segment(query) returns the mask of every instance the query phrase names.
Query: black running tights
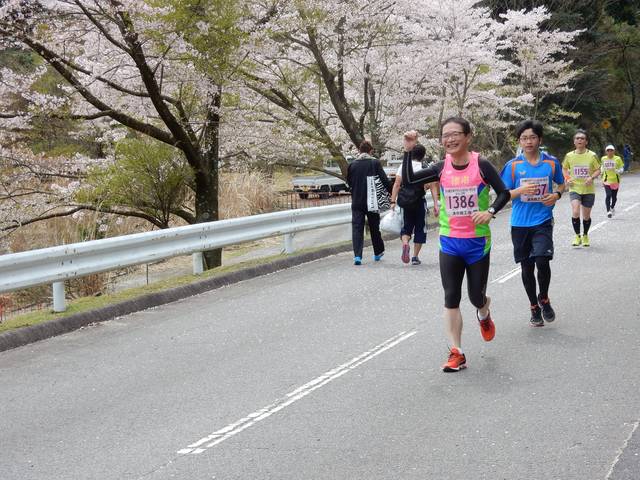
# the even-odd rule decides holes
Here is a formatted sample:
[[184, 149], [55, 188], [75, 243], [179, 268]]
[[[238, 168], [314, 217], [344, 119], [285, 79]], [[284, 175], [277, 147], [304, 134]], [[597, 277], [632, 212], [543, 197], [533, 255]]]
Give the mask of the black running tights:
[[442, 283], [445, 295], [445, 307], [451, 309], [458, 308], [460, 303], [462, 283], [466, 271], [468, 296], [472, 304], [478, 309], [482, 308], [486, 302], [486, 290], [488, 278], [490, 262], [490, 254], [488, 253], [480, 260], [468, 266], [462, 257], [449, 255], [440, 251], [439, 260]]
[[612, 209], [610, 208], [615, 208], [615, 207], [617, 200], [618, 189], [612, 189], [610, 186], [606, 185], [604, 186], [606, 195], [605, 199], [605, 203], [607, 212], [608, 212]]
[[522, 276], [523, 284], [531, 305], [538, 305], [536, 278], [534, 274], [535, 267], [537, 267], [537, 279], [541, 298], [545, 299], [548, 298], [548, 292], [551, 278], [550, 257], [539, 256], [534, 258], [529, 258], [521, 262]]

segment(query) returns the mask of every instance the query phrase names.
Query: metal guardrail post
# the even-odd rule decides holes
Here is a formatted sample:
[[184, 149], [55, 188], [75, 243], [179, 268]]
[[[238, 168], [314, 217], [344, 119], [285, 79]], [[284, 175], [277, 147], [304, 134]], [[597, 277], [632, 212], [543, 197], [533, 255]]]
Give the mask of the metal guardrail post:
[[199, 275], [203, 273], [204, 271], [204, 260], [203, 253], [201, 252], [195, 252], [192, 254], [193, 274], [195, 275]]
[[65, 291], [64, 282], [55, 282], [52, 284], [53, 300], [53, 312], [63, 312], [66, 310], [65, 299]]
[[284, 250], [286, 254], [290, 254], [294, 252], [295, 250], [293, 240], [294, 234], [292, 233], [288, 233], [284, 235]]

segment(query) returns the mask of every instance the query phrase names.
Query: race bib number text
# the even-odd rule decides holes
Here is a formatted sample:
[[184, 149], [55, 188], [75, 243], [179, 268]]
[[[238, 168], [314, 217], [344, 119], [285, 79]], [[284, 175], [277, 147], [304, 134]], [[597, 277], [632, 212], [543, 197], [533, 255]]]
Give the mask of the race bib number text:
[[478, 204], [478, 200], [477, 187], [454, 187], [445, 189], [445, 204], [447, 213], [450, 217], [463, 216], [468, 216], [475, 212], [479, 211]]
[[573, 169], [573, 176], [574, 178], [585, 179], [589, 177], [590, 176], [589, 167], [587, 166], [574, 166]]
[[544, 197], [548, 194], [548, 178], [544, 177], [536, 177], [534, 178], [523, 178], [519, 181], [521, 185], [535, 185], [536, 189], [534, 193], [529, 195], [525, 194], [521, 195], [521, 201], [526, 202], [541, 202]]

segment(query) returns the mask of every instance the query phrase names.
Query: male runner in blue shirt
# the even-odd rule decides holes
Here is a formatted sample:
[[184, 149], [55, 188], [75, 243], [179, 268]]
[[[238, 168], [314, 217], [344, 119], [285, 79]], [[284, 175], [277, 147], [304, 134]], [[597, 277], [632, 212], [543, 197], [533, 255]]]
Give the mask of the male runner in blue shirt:
[[[530, 325], [538, 327], [544, 325], [544, 321], [551, 322], [555, 320], [555, 313], [549, 301], [548, 293], [551, 277], [550, 261], [553, 257], [554, 250], [553, 239], [553, 207], [561, 197], [565, 186], [562, 166], [556, 158], [540, 150], [543, 134], [543, 127], [540, 122], [533, 120], [525, 120], [516, 128], [516, 137], [522, 150], [521, 154], [507, 162], [501, 173], [502, 180], [510, 191], [512, 200], [511, 231], [515, 262], [521, 264], [523, 285], [530, 301], [531, 318]], [[537, 285], [534, 273], [537, 266]], [[559, 186], [553, 191], [554, 182]]]

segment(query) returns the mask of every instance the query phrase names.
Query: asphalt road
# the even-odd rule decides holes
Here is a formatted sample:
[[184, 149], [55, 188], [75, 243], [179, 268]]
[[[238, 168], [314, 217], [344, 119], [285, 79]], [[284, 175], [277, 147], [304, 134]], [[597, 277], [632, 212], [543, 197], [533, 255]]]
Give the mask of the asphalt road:
[[463, 338], [469, 369], [452, 375], [439, 371], [448, 351], [442, 325], [442, 299], [435, 235], [431, 233], [419, 267], [401, 265], [398, 241], [389, 243], [384, 261], [374, 264], [368, 250], [363, 267], [353, 267], [350, 254], [342, 254], [105, 323], [0, 354], [0, 476], [1, 480], [78, 479], [528, 479], [633, 480], [640, 478], [640, 323], [638, 290], [640, 257], [640, 176], [624, 176], [616, 218], [605, 218], [603, 190], [598, 190], [590, 248], [572, 248], [568, 194], [563, 197], [556, 210], [556, 243], [551, 298], [559, 319], [537, 330], [528, 326], [528, 303], [512, 258], [507, 210], [491, 223], [494, 236], [489, 291], [498, 332], [494, 341], [485, 344], [473, 319], [474, 309], [463, 298], [463, 314], [467, 322]]

